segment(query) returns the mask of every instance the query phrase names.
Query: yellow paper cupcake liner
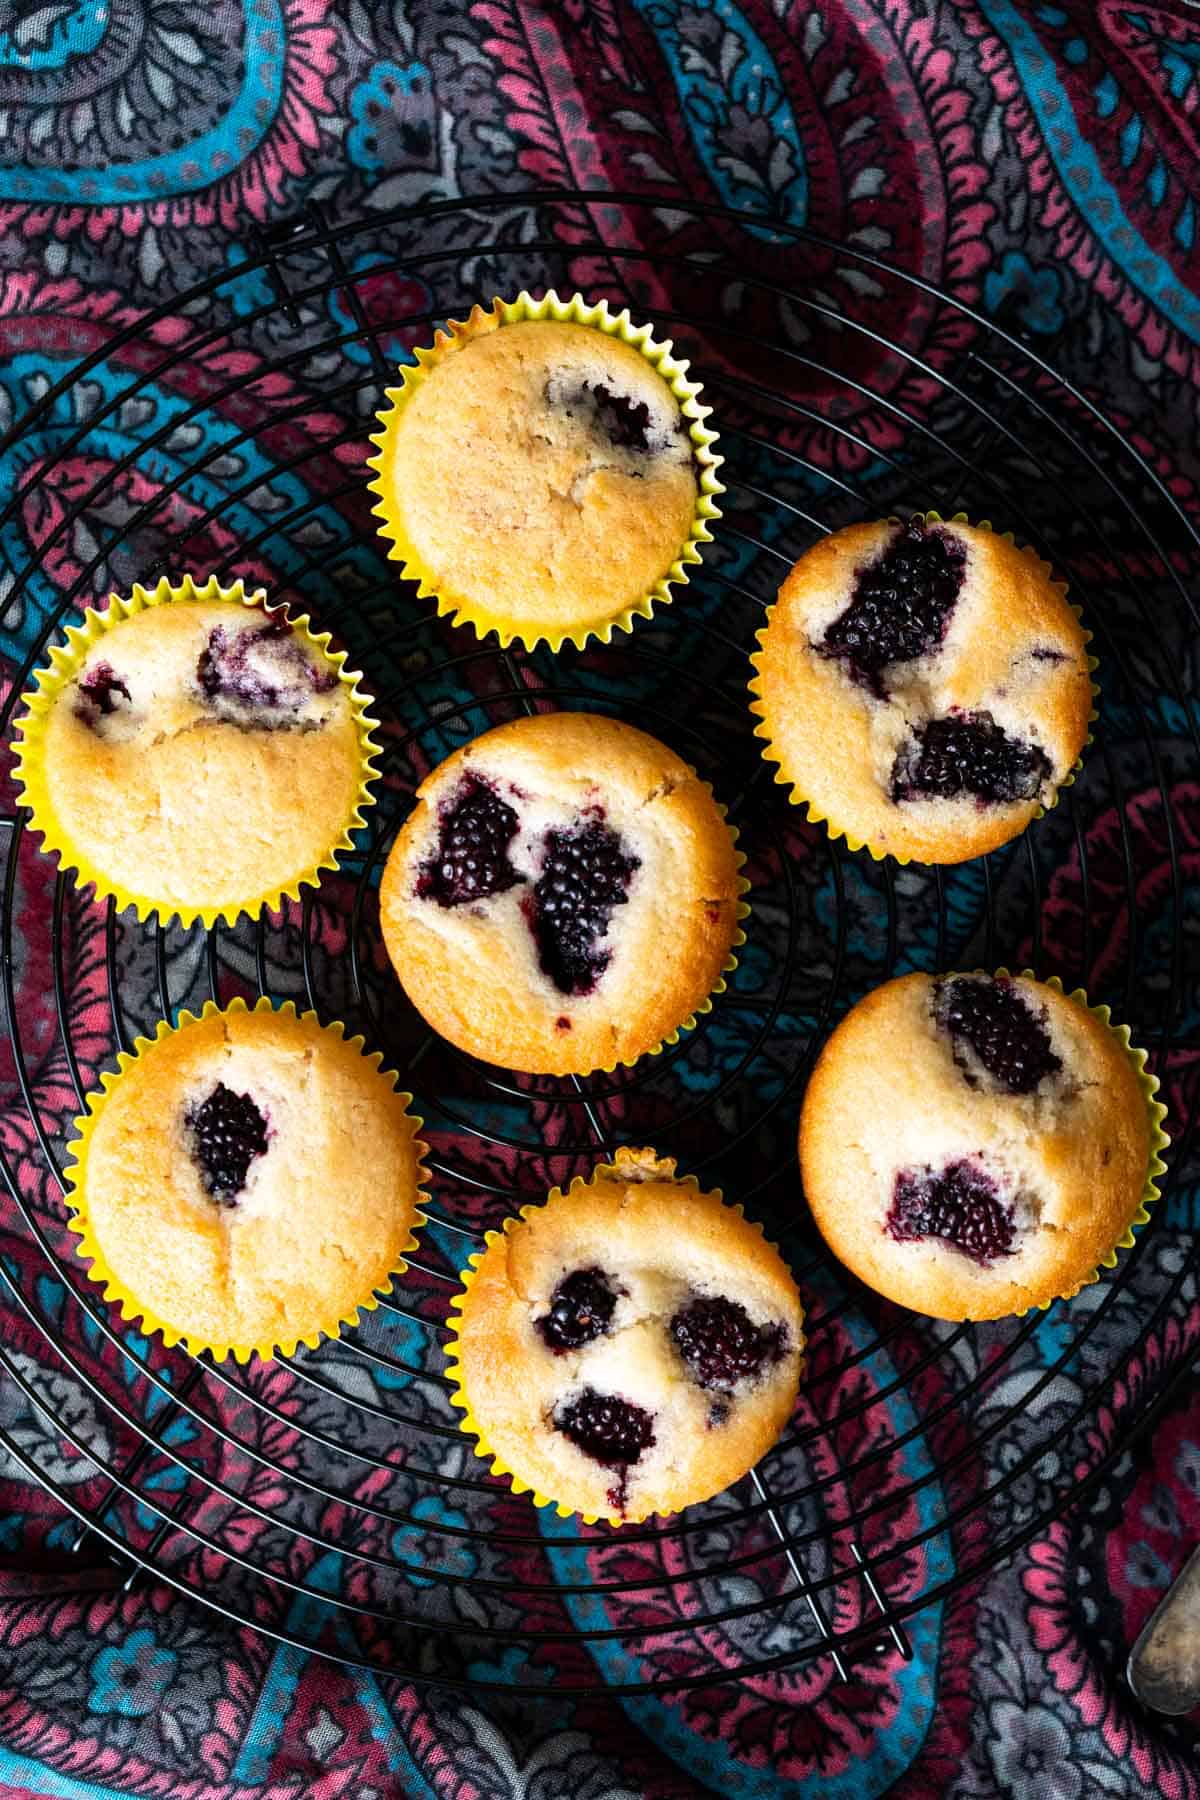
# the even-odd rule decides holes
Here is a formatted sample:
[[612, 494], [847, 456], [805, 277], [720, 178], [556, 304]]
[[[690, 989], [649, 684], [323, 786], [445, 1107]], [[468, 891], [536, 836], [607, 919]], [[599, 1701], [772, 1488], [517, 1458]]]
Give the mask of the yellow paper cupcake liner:
[[[1124, 1231], [1098, 1265], [1063, 1293], [1021, 1309], [1012, 1316], [1021, 1317], [1034, 1310], [1045, 1311], [1059, 1299], [1070, 1299], [1082, 1289], [1098, 1281], [1101, 1268], [1110, 1269], [1116, 1265], [1118, 1251], [1132, 1247], [1136, 1229], [1149, 1221], [1149, 1208], [1161, 1197], [1157, 1179], [1167, 1172], [1161, 1153], [1170, 1145], [1170, 1137], [1163, 1128], [1168, 1109], [1157, 1097], [1160, 1085], [1158, 1078], [1147, 1069], [1147, 1052], [1132, 1044], [1129, 1026], [1112, 1024], [1111, 1009], [1106, 1005], [1093, 1005], [1082, 987], [1067, 993], [1060, 977], [1052, 975], [1043, 983], [1093, 1014], [1120, 1043], [1134, 1069], [1145, 1100], [1150, 1128], [1150, 1145], [1145, 1183], [1138, 1205]], [[1002, 966], [993, 972], [995, 977], [1012, 979], [1012, 971]], [[1030, 980], [1041, 980], [1030, 968], [1018, 972]], [[978, 975], [993, 973], [980, 969], [973, 972]]]
[[[418, 582], [418, 598], [434, 598], [439, 616], [470, 625], [481, 639], [494, 630], [503, 648], [515, 640], [531, 651], [543, 640], [554, 653], [567, 641], [582, 649], [590, 637], [609, 644], [614, 630], [631, 631], [635, 617], [649, 618], [657, 605], [670, 604], [672, 586], [689, 582], [688, 567], [701, 561], [700, 545], [711, 540], [710, 523], [721, 515], [716, 497], [726, 491], [716, 472], [725, 460], [714, 451], [718, 436], [706, 425], [712, 409], [701, 403], [702, 386], [688, 378], [689, 363], [674, 356], [671, 340], [655, 340], [648, 325], [635, 326], [627, 309], [614, 314], [603, 300], [592, 305], [576, 294], [563, 301], [552, 289], [539, 301], [523, 290], [512, 302], [495, 297], [489, 309], [476, 304], [466, 321], [449, 321], [445, 330], [437, 330], [433, 346], [416, 350], [417, 363], [400, 369], [400, 386], [386, 389], [387, 408], [376, 416], [382, 429], [370, 439], [378, 451], [367, 463], [376, 472], [368, 487], [380, 498], [372, 511], [381, 521], [378, 530], [389, 541], [388, 558], [401, 564], [400, 576]], [[564, 628], [533, 623], [521, 624], [499, 616], [481, 602], [445, 587], [423, 562], [395, 510], [393, 473], [395, 433], [409, 400], [431, 370], [471, 340], [514, 323], [547, 319], [592, 327], [637, 349], [667, 382], [688, 425], [697, 473], [698, 493], [689, 536], [667, 571], [635, 602], [597, 621]]]
[[[142, 923], [156, 917], [164, 926], [176, 917], [183, 926], [233, 924], [242, 912], [277, 911], [285, 899], [299, 900], [303, 886], [316, 886], [323, 870], [336, 868], [338, 854], [353, 847], [352, 832], [364, 824], [364, 809], [375, 801], [369, 786], [380, 773], [373, 759], [381, 747], [372, 734], [378, 721], [369, 714], [370, 698], [359, 689], [359, 674], [345, 670], [346, 653], [330, 651], [331, 633], [313, 634], [307, 613], [293, 619], [285, 607], [268, 605], [264, 589], [247, 590], [241, 580], [226, 588], [211, 577], [201, 585], [186, 575], [175, 585], [165, 576], [151, 591], [135, 584], [129, 599], [113, 595], [105, 612], [87, 608], [81, 625], [66, 626], [66, 644], [50, 647], [50, 663], [34, 673], [34, 686], [21, 697], [27, 709], [16, 722], [14, 778], [30, 815], [30, 829], [43, 837], [42, 850], [59, 855], [61, 869], [75, 871], [78, 884], [93, 886], [98, 899], [113, 899], [120, 910], [133, 908]], [[94, 644], [129, 619], [158, 605], [234, 604], [265, 611], [271, 619], [283, 615], [321, 661], [333, 671], [349, 697], [357, 736], [360, 765], [357, 792], [345, 826], [324, 857], [281, 886], [219, 906], [193, 907], [130, 889], [107, 876], [74, 841], [59, 820], [50, 797], [44, 760], [46, 720], [60, 692], [76, 675]]]
[[[762, 692], [762, 646], [776, 610], [775, 603], [767, 609], [764, 624], [755, 635], [760, 647], [749, 659], [756, 672], [748, 685], [753, 697], [749, 708], [759, 721], [754, 728], [754, 735], [767, 741], [761, 755], [766, 762], [776, 765], [774, 783], [788, 788], [791, 803], [805, 807], [809, 822], [824, 825], [831, 840], [843, 839], [850, 850], [856, 852], [865, 848], [874, 861], [883, 862], [890, 856], [898, 865], [906, 866], [917, 859], [887, 851], [880, 851], [870, 842], [835, 824], [802, 792], [795, 778], [784, 773], [781, 754], [775, 749]], [[1062, 790], [1072, 785], [1082, 765], [1084, 754], [1093, 742], [1093, 733], [1088, 731], [1079, 757], [1061, 780], [1047, 804], [1037, 806], [1029, 823], [1033, 823], [1058, 804]], [[960, 510], [947, 521], [935, 509], [910, 514], [907, 518], [927, 524], [944, 523], [972, 525], [974, 529], [995, 533], [990, 520], [972, 521]], [[1011, 530], [996, 534], [1021, 552], [1044, 575], [1052, 575], [1052, 568], [1029, 547], [1018, 545]], [[1093, 633], [1083, 625], [1082, 610], [1075, 602], [1067, 602], [1082, 628], [1085, 645], [1092, 643]], [[1098, 683], [1091, 681], [1093, 703], [1088, 715], [1089, 724], [1098, 719]], [[1098, 667], [1098, 659], [1088, 651], [1087, 656], [1089, 675]], [[1051, 584], [1065, 596], [1069, 590], [1066, 582], [1056, 579]], [[906, 521], [890, 514], [887, 523], [902, 524]]]
[[[619, 1514], [584, 1513], [531, 1486], [499, 1456], [474, 1411], [465, 1387], [460, 1352], [459, 1334], [467, 1298], [488, 1250], [532, 1215], [564, 1195], [561, 1187], [550, 1189], [544, 1201], [530, 1203], [496, 1229], [486, 1232], [484, 1249], [472, 1254], [459, 1276], [463, 1286], [450, 1302], [447, 1327], [451, 1335], [444, 1347], [450, 1384], [450, 1402], [465, 1415], [460, 1422], [463, 1432], [476, 1440], [472, 1447], [478, 1456], [491, 1464], [491, 1474], [507, 1480], [515, 1496], [528, 1494], [537, 1508], [553, 1507], [560, 1518], [578, 1517], [589, 1526], [602, 1521], [617, 1529], [627, 1522]], [[596, 1164], [588, 1178], [574, 1177], [567, 1191], [571, 1196], [591, 1187], [598, 1179], [621, 1174], [625, 1162], [636, 1153], [622, 1147], [615, 1152], [615, 1161]], [[702, 1191], [696, 1176], [678, 1176], [673, 1158], [658, 1159], [670, 1168], [670, 1180], [697, 1193]], [[767, 1238], [760, 1225], [748, 1221], [769, 1246], [782, 1256], [778, 1246]], [[666, 1519], [677, 1515], [670, 1511], [653, 1513], [636, 1523], [645, 1524], [650, 1517]], [[799, 1347], [802, 1373], [806, 1339], [801, 1329]], [[744, 1207], [737, 1203], [726, 1209], [744, 1219]], [[704, 1189], [725, 1205], [721, 1188]]]
[[[315, 1350], [323, 1338], [334, 1339], [359, 1323], [362, 1314], [375, 1310], [395, 1279], [407, 1270], [406, 1256], [417, 1247], [416, 1228], [427, 1221], [418, 1206], [409, 1236], [393, 1269], [346, 1312], [332, 1315], [304, 1334], [250, 1343], [212, 1342], [184, 1331], [163, 1320], [117, 1277], [105, 1259], [91, 1225], [84, 1180], [91, 1139], [110, 1097], [131, 1065], [174, 1032], [218, 1014], [272, 1011], [296, 1019], [315, 1034], [328, 1034], [346, 1041], [398, 1091], [398, 1073], [383, 1069], [381, 1052], [367, 1053], [362, 1036], [345, 1040], [345, 1028], [339, 1021], [324, 1025], [313, 1011], [299, 1012], [290, 1000], [277, 1008], [264, 996], [251, 1008], [239, 997], [223, 1008], [208, 1000], [199, 1015], [181, 1010], [177, 1027], [160, 1020], [153, 1038], [138, 1036], [132, 1053], [119, 1052], [117, 1070], [103, 1073], [99, 1087], [85, 1095], [85, 1112], [74, 1120], [75, 1135], [68, 1147], [72, 1159], [64, 1170], [64, 1201], [71, 1214], [68, 1227], [79, 1239], [75, 1252], [88, 1264], [87, 1277], [102, 1288], [105, 1301], [119, 1305], [123, 1319], [148, 1334], [158, 1332], [168, 1348], [181, 1343], [193, 1357], [207, 1351], [218, 1363], [231, 1355], [243, 1365], [254, 1355], [263, 1360], [294, 1355], [299, 1344]], [[418, 1200], [425, 1199], [429, 1173], [424, 1161], [429, 1148], [419, 1135], [425, 1122], [411, 1110], [412, 1093], [399, 1093], [412, 1124]]]

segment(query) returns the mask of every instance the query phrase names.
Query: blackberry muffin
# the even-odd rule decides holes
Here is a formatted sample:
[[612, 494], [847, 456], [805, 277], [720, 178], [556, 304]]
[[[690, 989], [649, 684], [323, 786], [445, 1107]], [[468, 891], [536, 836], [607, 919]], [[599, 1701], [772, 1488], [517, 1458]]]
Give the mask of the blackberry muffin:
[[407, 1100], [360, 1046], [288, 1005], [276, 1013], [265, 1001], [252, 1013], [241, 1003], [161, 1031], [90, 1099], [68, 1197], [94, 1278], [173, 1342], [182, 1337], [192, 1351], [286, 1353], [349, 1320], [402, 1268], [418, 1212], [421, 1146]]
[[1127, 1036], [1077, 998], [1026, 976], [913, 974], [876, 988], [847, 1015], [824, 1047], [806, 1092], [800, 1127], [800, 1161], [805, 1193], [817, 1225], [838, 1258], [876, 1291], [915, 1310], [952, 1321], [992, 1319], [1075, 1294], [1141, 1219], [1149, 1178], [1160, 1171], [1162, 1107]]
[[1047, 566], [1006, 538], [961, 520], [914, 517], [905, 524], [894, 520], [855, 525], [832, 534], [804, 555], [787, 576], [760, 640], [752, 687], [767, 759], [780, 764], [777, 778], [854, 847], [930, 863], [957, 863], [992, 850], [1020, 833], [1041, 808], [1050, 805], [1083, 751], [1094, 701], [1086, 634]]
[[450, 612], [507, 643], [515, 636], [530, 646], [545, 638], [552, 648], [629, 624], [631, 612], [649, 613], [653, 599], [668, 599], [667, 581], [686, 578], [682, 564], [699, 560], [694, 541], [709, 537], [702, 521], [715, 514], [712, 440], [685, 369], [643, 331], [622, 336], [605, 308], [576, 308], [586, 320], [507, 316], [523, 308], [497, 305], [488, 313], [477, 307], [465, 325], [453, 324], [390, 396], [375, 466], [383, 527], [410, 574]]
[[21, 725], [26, 741], [18, 747], [35, 828], [98, 892], [187, 923], [275, 904], [301, 880], [314, 880], [360, 817], [370, 742], [352, 679], [340, 675], [344, 657], [334, 657], [298, 623], [235, 590], [221, 599], [197, 599], [190, 584], [172, 591], [163, 584], [162, 601], [128, 613], [91, 615], [91, 642], [76, 643], [77, 661], [69, 672], [49, 670]]
[[565, 1075], [631, 1062], [692, 1021], [732, 965], [731, 949], [739, 939], [739, 854], [711, 791], [679, 757], [652, 737], [615, 720], [583, 713], [555, 713], [521, 719], [487, 732], [451, 755], [426, 778], [387, 862], [379, 899], [387, 952], [408, 995], [429, 1024], [452, 1043], [487, 1061], [526, 1072]]
[[532, 1486], [537, 1502], [618, 1524], [672, 1511], [711, 1497], [745, 1474], [775, 1442], [790, 1415], [799, 1381], [803, 1343], [801, 1306], [794, 1281], [778, 1253], [740, 1213], [689, 1180], [676, 1180], [674, 1162], [647, 1150], [622, 1149], [587, 1182], [577, 1181], [490, 1235], [458, 1300], [457, 1338], [448, 1349], [467, 1428], [520, 1492]]

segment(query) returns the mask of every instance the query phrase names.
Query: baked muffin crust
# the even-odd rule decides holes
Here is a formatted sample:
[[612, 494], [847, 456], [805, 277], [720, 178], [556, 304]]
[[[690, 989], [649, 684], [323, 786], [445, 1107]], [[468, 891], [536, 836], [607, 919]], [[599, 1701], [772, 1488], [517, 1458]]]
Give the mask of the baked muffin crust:
[[912, 975], [877, 987], [846, 1016], [822, 1050], [805, 1095], [800, 1128], [801, 1173], [810, 1210], [831, 1249], [855, 1274], [886, 1297], [932, 1316], [955, 1320], [996, 1318], [1076, 1292], [1125, 1232], [1141, 1203], [1151, 1155], [1152, 1122], [1136, 1069], [1117, 1034], [1085, 1006], [1030, 977]]
[[[493, 1235], [462, 1298], [457, 1342], [458, 1380], [487, 1444], [519, 1480], [567, 1508], [620, 1523], [675, 1510], [717, 1494], [748, 1471], [774, 1443], [791, 1412], [802, 1366], [802, 1313], [795, 1285], [779, 1253], [734, 1208], [675, 1175], [675, 1163], [650, 1150], [620, 1149], [614, 1161]], [[630, 1460], [600, 1460], [604, 1449], [637, 1452]]]
[[180, 600], [152, 607], [121, 621], [92, 645], [78, 673], [57, 694], [45, 720], [44, 762], [46, 790], [61, 833], [109, 883], [156, 902], [162, 910], [253, 907], [261, 897], [288, 885], [327, 856], [353, 818], [361, 774], [358, 737], [348, 688], [280, 613], [232, 602], [194, 603]]
[[1083, 750], [1093, 700], [1085, 633], [1046, 566], [1002, 537], [961, 522], [857, 524], [832, 534], [801, 557], [785, 580], [760, 643], [753, 686], [768, 758], [835, 831], [884, 853], [931, 863], [954, 863], [985, 853], [1017, 835], [1052, 798]]
[[283, 1344], [332, 1327], [387, 1280], [400, 1263], [417, 1216], [419, 1160], [415, 1121], [389, 1080], [355, 1043], [288, 1010], [238, 1010], [211, 1013], [159, 1038], [127, 1066], [101, 1105], [80, 1175], [87, 1222], [112, 1274], [161, 1321], [192, 1342], [213, 1346]]
[[486, 609], [500, 624], [526, 631], [603, 627], [644, 595], [671, 567], [690, 535], [699, 486], [688, 425], [668, 383], [636, 348], [591, 326], [541, 319], [505, 325], [466, 340], [428, 369], [389, 431], [389, 509], [441, 597]]
[[631, 726], [598, 715], [562, 712], [520, 719], [483, 734], [441, 763], [418, 788], [418, 802], [389, 855], [379, 899], [388, 954], [407, 993], [431, 1026], [462, 1049], [505, 1067], [546, 1074], [582, 1073], [641, 1056], [687, 1020], [717, 985], [738, 931], [738, 861], [731, 834], [708, 788], [672, 750]]

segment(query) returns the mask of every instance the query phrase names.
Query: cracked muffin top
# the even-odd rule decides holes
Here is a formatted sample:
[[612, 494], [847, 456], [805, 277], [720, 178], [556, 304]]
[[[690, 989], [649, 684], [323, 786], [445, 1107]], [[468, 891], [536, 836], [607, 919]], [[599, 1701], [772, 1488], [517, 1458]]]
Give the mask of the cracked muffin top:
[[960, 521], [926, 521], [920, 517], [860, 524], [835, 532], [801, 557], [784, 581], [754, 660], [758, 732], [785, 783], [854, 845], [930, 863], [954, 863], [985, 853], [1017, 835], [1055, 794], [1083, 750], [1093, 700], [1085, 633], [1049, 567], [1002, 536]]
[[669, 570], [690, 535], [699, 485], [688, 426], [671, 387], [637, 348], [592, 326], [535, 320], [505, 325], [465, 341], [428, 369], [389, 431], [389, 514], [403, 531], [439, 596], [487, 610], [497, 624], [523, 630], [600, 629], [645, 595]]
[[801, 1170], [809, 1208], [832, 1250], [854, 1273], [886, 1297], [932, 1316], [955, 1320], [996, 1318], [1075, 1293], [1124, 1234], [1141, 1204], [1151, 1156], [1152, 1121], [1137, 1069], [1119, 1034], [1083, 1004], [1030, 977], [915, 974], [885, 983], [853, 1008], [826, 1043], [805, 1095], [800, 1131]]
[[542, 1074], [582, 1073], [639, 1057], [687, 1021], [717, 985], [738, 932], [738, 859], [730, 832], [708, 786], [671, 749], [631, 726], [597, 715], [563, 712], [521, 719], [489, 731], [458, 750], [427, 777], [387, 862], [379, 901], [388, 953], [410, 998], [433, 1028], [461, 1048], [501, 1066]]
[[355, 1042], [291, 1009], [249, 1011], [237, 1008], [185, 1022], [146, 1047], [121, 1073], [102, 1102], [79, 1177], [84, 1214], [111, 1274], [162, 1323], [189, 1340], [217, 1347], [290, 1344], [319, 1330], [330, 1332], [399, 1267], [417, 1215], [420, 1149], [405, 1098]]
[[59, 830], [110, 884], [155, 902], [164, 910], [256, 906], [262, 896], [287, 886], [329, 855], [353, 817], [361, 776], [359, 740], [349, 689], [318, 647], [279, 612], [237, 602], [191, 603], [180, 600], [151, 607], [116, 624], [92, 645], [76, 675], [57, 693], [45, 722], [44, 761], [46, 788]]
[[737, 1210], [675, 1175], [675, 1163], [651, 1150], [622, 1149], [587, 1182], [579, 1181], [492, 1235], [459, 1302], [458, 1379], [483, 1441], [517, 1479], [568, 1510], [629, 1523], [709, 1498], [745, 1474], [774, 1443], [790, 1415], [799, 1382], [803, 1344], [802, 1312], [796, 1286], [777, 1250]]

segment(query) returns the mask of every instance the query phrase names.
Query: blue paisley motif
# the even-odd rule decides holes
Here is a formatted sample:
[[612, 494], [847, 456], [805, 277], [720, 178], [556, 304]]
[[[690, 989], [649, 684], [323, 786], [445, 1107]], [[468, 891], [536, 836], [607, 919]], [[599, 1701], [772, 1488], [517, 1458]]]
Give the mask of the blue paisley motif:
[[[1046, 81], [1046, 55], [1032, 22], [1011, 0], [978, 0], [979, 8], [1008, 47], [1021, 76], [1024, 93], [1042, 131], [1061, 180], [1105, 250], [1133, 286], [1148, 297], [1176, 327], [1194, 341], [1200, 341], [1200, 301], [1185, 289], [1166, 262], [1152, 253], [1123, 206], [1121, 196], [1107, 179], [1092, 144], [1075, 132], [1069, 134], [1069, 156], [1057, 149], [1064, 136], [1059, 84]], [[1140, 137], [1140, 120], [1133, 121]]]
[[[136, 454], [138, 471], [165, 486], [179, 481], [185, 498], [203, 509], [220, 507], [219, 519], [237, 537], [250, 540], [262, 531], [263, 517], [248, 496], [273, 496], [271, 510], [282, 515], [300, 513], [295, 529], [303, 533], [319, 532], [324, 543], [344, 542], [346, 557], [382, 580], [383, 560], [372, 545], [348, 540], [346, 522], [330, 506], [311, 504], [309, 492], [297, 475], [280, 469], [229, 420], [207, 410], [184, 420], [192, 404], [183, 396], [149, 384], [140, 389], [135, 414], [122, 412], [90, 433], [86, 452], [114, 463]], [[18, 618], [10, 607], [0, 622], [0, 652], [21, 657], [42, 630], [42, 621], [59, 607], [62, 598], [44, 573], [35, 567], [29, 573]], [[77, 395], [70, 390], [60, 398], [36, 441], [25, 440], [0, 463], [6, 491], [17, 490], [24, 469], [37, 458], [54, 453], [56, 439], [77, 429]], [[281, 530], [270, 539], [270, 559], [283, 574], [304, 572], [307, 591], [315, 601], [335, 602], [342, 596], [336, 576], [310, 566], [311, 558]], [[0, 376], [19, 411], [31, 393], [45, 388], [51, 375], [41, 357], [23, 353], [8, 360]], [[236, 459], [240, 490], [247, 498], [234, 500], [218, 478], [201, 470], [190, 471], [183, 453], [202, 443], [210, 449], [225, 442]], [[29, 564], [30, 546], [17, 513], [0, 528], [0, 586], [7, 597], [15, 573]], [[127, 388], [129, 373], [99, 365], [87, 377], [106, 401]], [[154, 449], [143, 449], [145, 439], [163, 430], [178, 419], [182, 436], [169, 433]]]
[[[767, 212], [796, 224], [805, 222], [808, 209], [808, 179], [804, 151], [785, 86], [767, 47], [744, 14], [724, 0], [636, 0], [637, 8], [656, 33], [679, 90], [692, 140], [722, 200], [734, 207]], [[758, 233], [769, 241], [783, 241], [764, 227]]]
[[[81, 174], [69, 174], [28, 162], [11, 164], [0, 173], [0, 194], [11, 199], [99, 205], [128, 205], [206, 189], [232, 166], [231, 146], [237, 146], [237, 161], [244, 161], [263, 141], [280, 105], [286, 65], [280, 51], [285, 35], [280, 0], [259, 0], [244, 20], [245, 48], [242, 84], [210, 129], [178, 148], [133, 161], [96, 164]], [[0, 62], [26, 69], [29, 61], [10, 54]], [[71, 44], [71, 54], [82, 53], [85, 44]]]

